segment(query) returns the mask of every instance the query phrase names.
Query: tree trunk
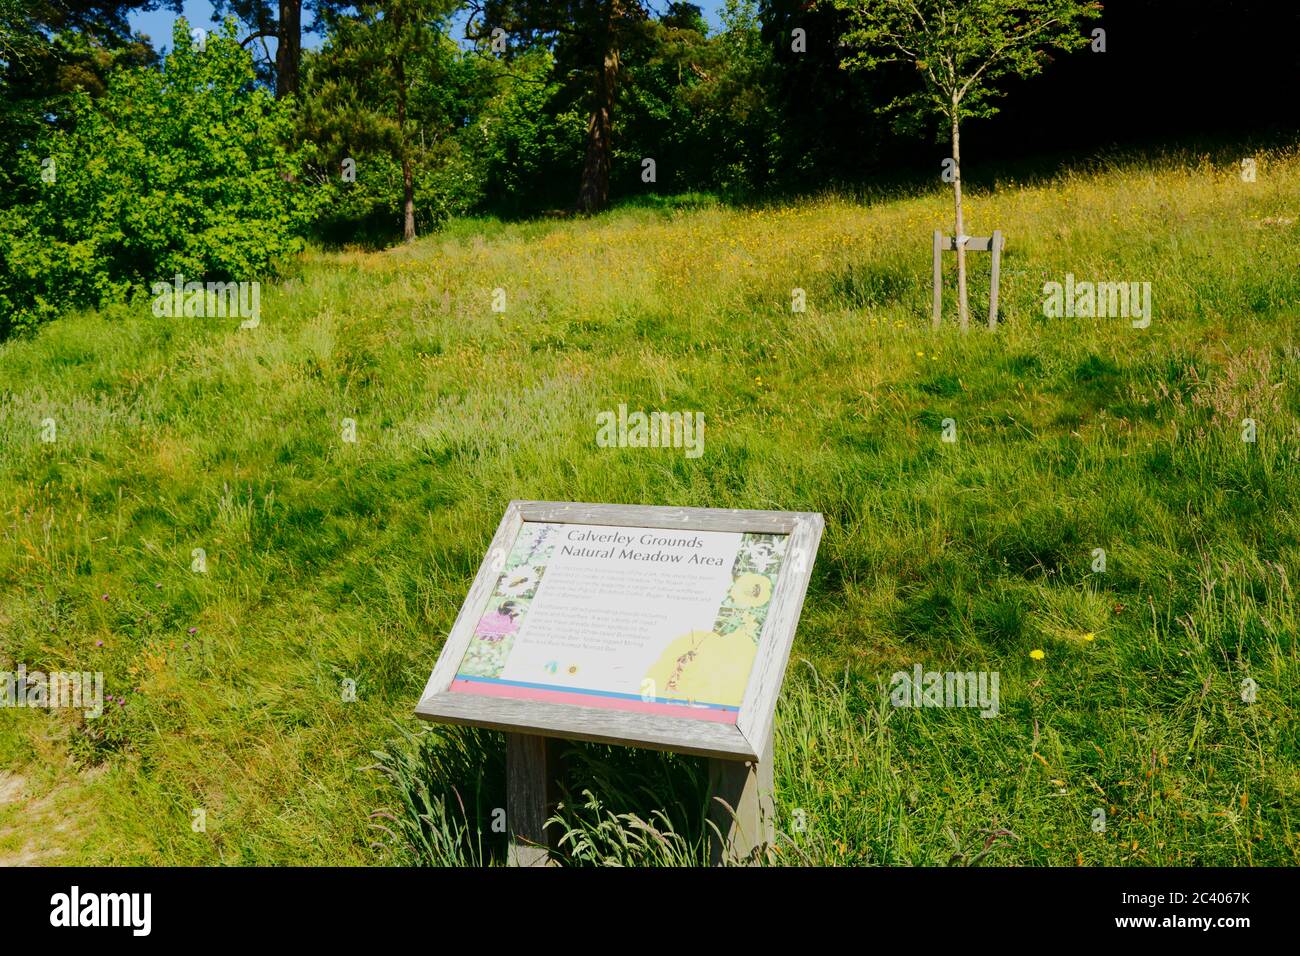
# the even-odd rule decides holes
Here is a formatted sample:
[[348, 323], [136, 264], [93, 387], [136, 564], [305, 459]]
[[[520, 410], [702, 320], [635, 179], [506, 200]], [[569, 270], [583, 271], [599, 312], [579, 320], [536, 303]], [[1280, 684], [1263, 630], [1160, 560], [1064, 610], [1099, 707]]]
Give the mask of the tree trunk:
[[409, 242], [416, 238], [413, 192], [413, 177], [411, 160], [408, 155], [404, 153], [402, 160], [403, 187], [404, 201], [404, 240]]
[[617, 0], [610, 0], [607, 9], [606, 27], [602, 45], [601, 65], [596, 69], [593, 110], [588, 124], [585, 156], [577, 206], [579, 213], [590, 214], [604, 209], [608, 202], [609, 183], [612, 155], [612, 114], [620, 55], [613, 21]]
[[954, 167], [955, 230], [958, 271], [958, 300], [960, 329], [964, 332], [968, 330], [969, 320], [967, 297], [966, 251], [963, 239], [965, 234], [962, 199], [960, 144], [958, 104], [954, 98], [951, 121], [952, 155]]
[[280, 0], [279, 7], [278, 40], [276, 55], [276, 99], [282, 98], [288, 95], [296, 95], [299, 91], [299, 70], [301, 51], [301, 22], [302, 0]]

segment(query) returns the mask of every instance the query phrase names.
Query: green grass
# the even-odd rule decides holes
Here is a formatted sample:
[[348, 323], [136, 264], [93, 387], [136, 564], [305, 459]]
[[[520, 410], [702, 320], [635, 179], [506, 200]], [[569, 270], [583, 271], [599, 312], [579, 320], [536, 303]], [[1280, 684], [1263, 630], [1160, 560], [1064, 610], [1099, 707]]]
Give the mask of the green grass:
[[[1001, 328], [929, 329], [929, 234], [950, 220], [946, 193], [733, 208], [704, 200], [632, 204], [598, 219], [460, 223], [404, 249], [308, 256], [297, 279], [263, 291], [261, 328], [240, 331], [237, 320], [153, 318], [147, 302], [67, 318], [0, 348], [0, 669], [103, 670], [113, 702], [99, 722], [68, 712], [0, 711], [0, 862], [239, 864], [500, 861], [502, 844], [490, 821], [502, 798], [499, 737], [417, 728], [410, 713], [507, 500], [525, 498], [821, 511], [827, 521], [777, 722], [778, 863], [1284, 865], [1300, 863], [1297, 606], [1300, 409], [1300, 156], [1262, 155], [1256, 184], [1241, 183], [1232, 162], [1113, 164], [971, 195], [969, 223], [1008, 235]], [[703, 859], [705, 777], [699, 760], [575, 745], [564, 754], [566, 861], [680, 863]], [[1121, 319], [1044, 319], [1042, 282], [1077, 278], [1152, 282], [1156, 317], [1144, 331]], [[706, 452], [597, 448], [595, 414], [626, 401], [630, 408], [702, 411]], [[999, 672], [1000, 713], [890, 707], [889, 675], [919, 662], [927, 669]], [[972, 254], [974, 314], [987, 294], [986, 257]], [[357, 444], [340, 441], [342, 418], [356, 419]], [[1258, 441], [1241, 442], [1242, 418], [1258, 421]], [[792, 289], [806, 290], [808, 312], [791, 313]], [[957, 421], [957, 443], [940, 441], [942, 419]], [[207, 574], [191, 572], [193, 549], [206, 550]], [[1092, 574], [1093, 549], [1106, 549], [1107, 572]], [[56, 420], [57, 441], [40, 441], [44, 418]], [[1255, 703], [1241, 700], [1244, 678], [1258, 683]], [[495, 288], [506, 291], [506, 312], [490, 310]]]

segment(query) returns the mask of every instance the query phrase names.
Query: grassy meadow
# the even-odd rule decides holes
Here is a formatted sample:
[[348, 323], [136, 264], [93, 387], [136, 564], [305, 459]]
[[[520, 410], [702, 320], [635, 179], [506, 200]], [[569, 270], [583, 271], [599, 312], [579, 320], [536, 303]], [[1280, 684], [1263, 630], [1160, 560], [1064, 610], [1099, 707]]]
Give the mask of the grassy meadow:
[[[261, 326], [240, 330], [237, 319], [155, 319], [147, 302], [68, 317], [0, 348], [0, 669], [104, 671], [109, 702], [99, 721], [72, 712], [0, 708], [0, 863], [175, 864], [500, 863], [502, 838], [489, 824], [504, 795], [500, 736], [423, 727], [410, 714], [507, 501], [522, 498], [820, 511], [827, 520], [775, 730], [779, 864], [1294, 865], [1300, 862], [1300, 523], [1300, 152], [1261, 153], [1256, 183], [1241, 182], [1236, 155], [1115, 159], [1021, 182], [968, 183], [971, 230], [1006, 233], [1001, 327], [985, 329], [987, 255], [972, 254], [972, 330], [959, 333], [949, 286], [944, 328], [929, 326], [931, 231], [952, 226], [944, 188], [735, 208], [698, 195], [633, 204], [589, 220], [459, 221], [410, 245], [379, 251], [311, 252], [290, 281], [263, 288]], [[577, 745], [566, 751], [565, 862], [693, 863], [701, 860], [702, 761]], [[919, 663], [927, 669], [1000, 673], [1000, 711], [892, 708], [889, 675]], [[595, 415], [619, 406], [704, 413], [704, 451], [597, 448]], [[1153, 323], [1042, 316], [1043, 282], [1080, 279], [1152, 283]], [[791, 312], [793, 289], [806, 290], [807, 312]], [[941, 441], [943, 419], [956, 421], [957, 442]], [[342, 420], [356, 420], [356, 443], [342, 441]]]

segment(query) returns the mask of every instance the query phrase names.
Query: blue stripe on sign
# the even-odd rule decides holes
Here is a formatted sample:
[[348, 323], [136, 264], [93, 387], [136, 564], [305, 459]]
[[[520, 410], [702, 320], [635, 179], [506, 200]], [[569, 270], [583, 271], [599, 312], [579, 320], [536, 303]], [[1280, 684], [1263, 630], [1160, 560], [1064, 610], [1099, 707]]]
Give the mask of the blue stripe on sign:
[[589, 695], [629, 700], [686, 706], [692, 706], [698, 708], [738, 712], [739, 708], [735, 706], [697, 702], [691, 705], [679, 699], [656, 697], [651, 701], [646, 701], [642, 695], [613, 692], [557, 685], [477, 676], [469, 676], [457, 674], [455, 679], [459, 681], [487, 683], [527, 688]]

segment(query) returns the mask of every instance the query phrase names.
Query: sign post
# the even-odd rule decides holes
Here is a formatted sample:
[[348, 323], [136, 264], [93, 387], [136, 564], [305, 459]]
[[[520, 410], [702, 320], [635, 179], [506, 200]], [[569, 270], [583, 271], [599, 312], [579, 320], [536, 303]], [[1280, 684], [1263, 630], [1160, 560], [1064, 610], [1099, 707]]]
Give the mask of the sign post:
[[545, 864], [554, 838], [543, 824], [556, 808], [555, 737], [682, 752], [710, 758], [711, 820], [721, 833], [713, 852], [714, 862], [751, 860], [773, 837], [772, 734], [775, 708], [823, 526], [821, 515], [809, 513], [511, 501], [415, 710], [424, 719], [504, 730], [507, 735], [509, 862], [515, 865]]
[[[709, 820], [717, 829], [715, 835], [712, 830], [710, 861], [713, 865], [750, 862], [764, 847], [775, 842], [775, 817], [773, 760], [770, 756], [760, 762], [711, 759], [709, 765], [711, 802]], [[765, 754], [772, 755], [772, 736], [770, 730]]]
[[555, 811], [558, 801], [556, 745], [544, 736], [519, 733], [506, 733], [507, 815], [512, 827], [507, 861], [510, 866], [540, 866], [549, 864], [549, 850], [554, 849], [553, 835], [544, 824]]

